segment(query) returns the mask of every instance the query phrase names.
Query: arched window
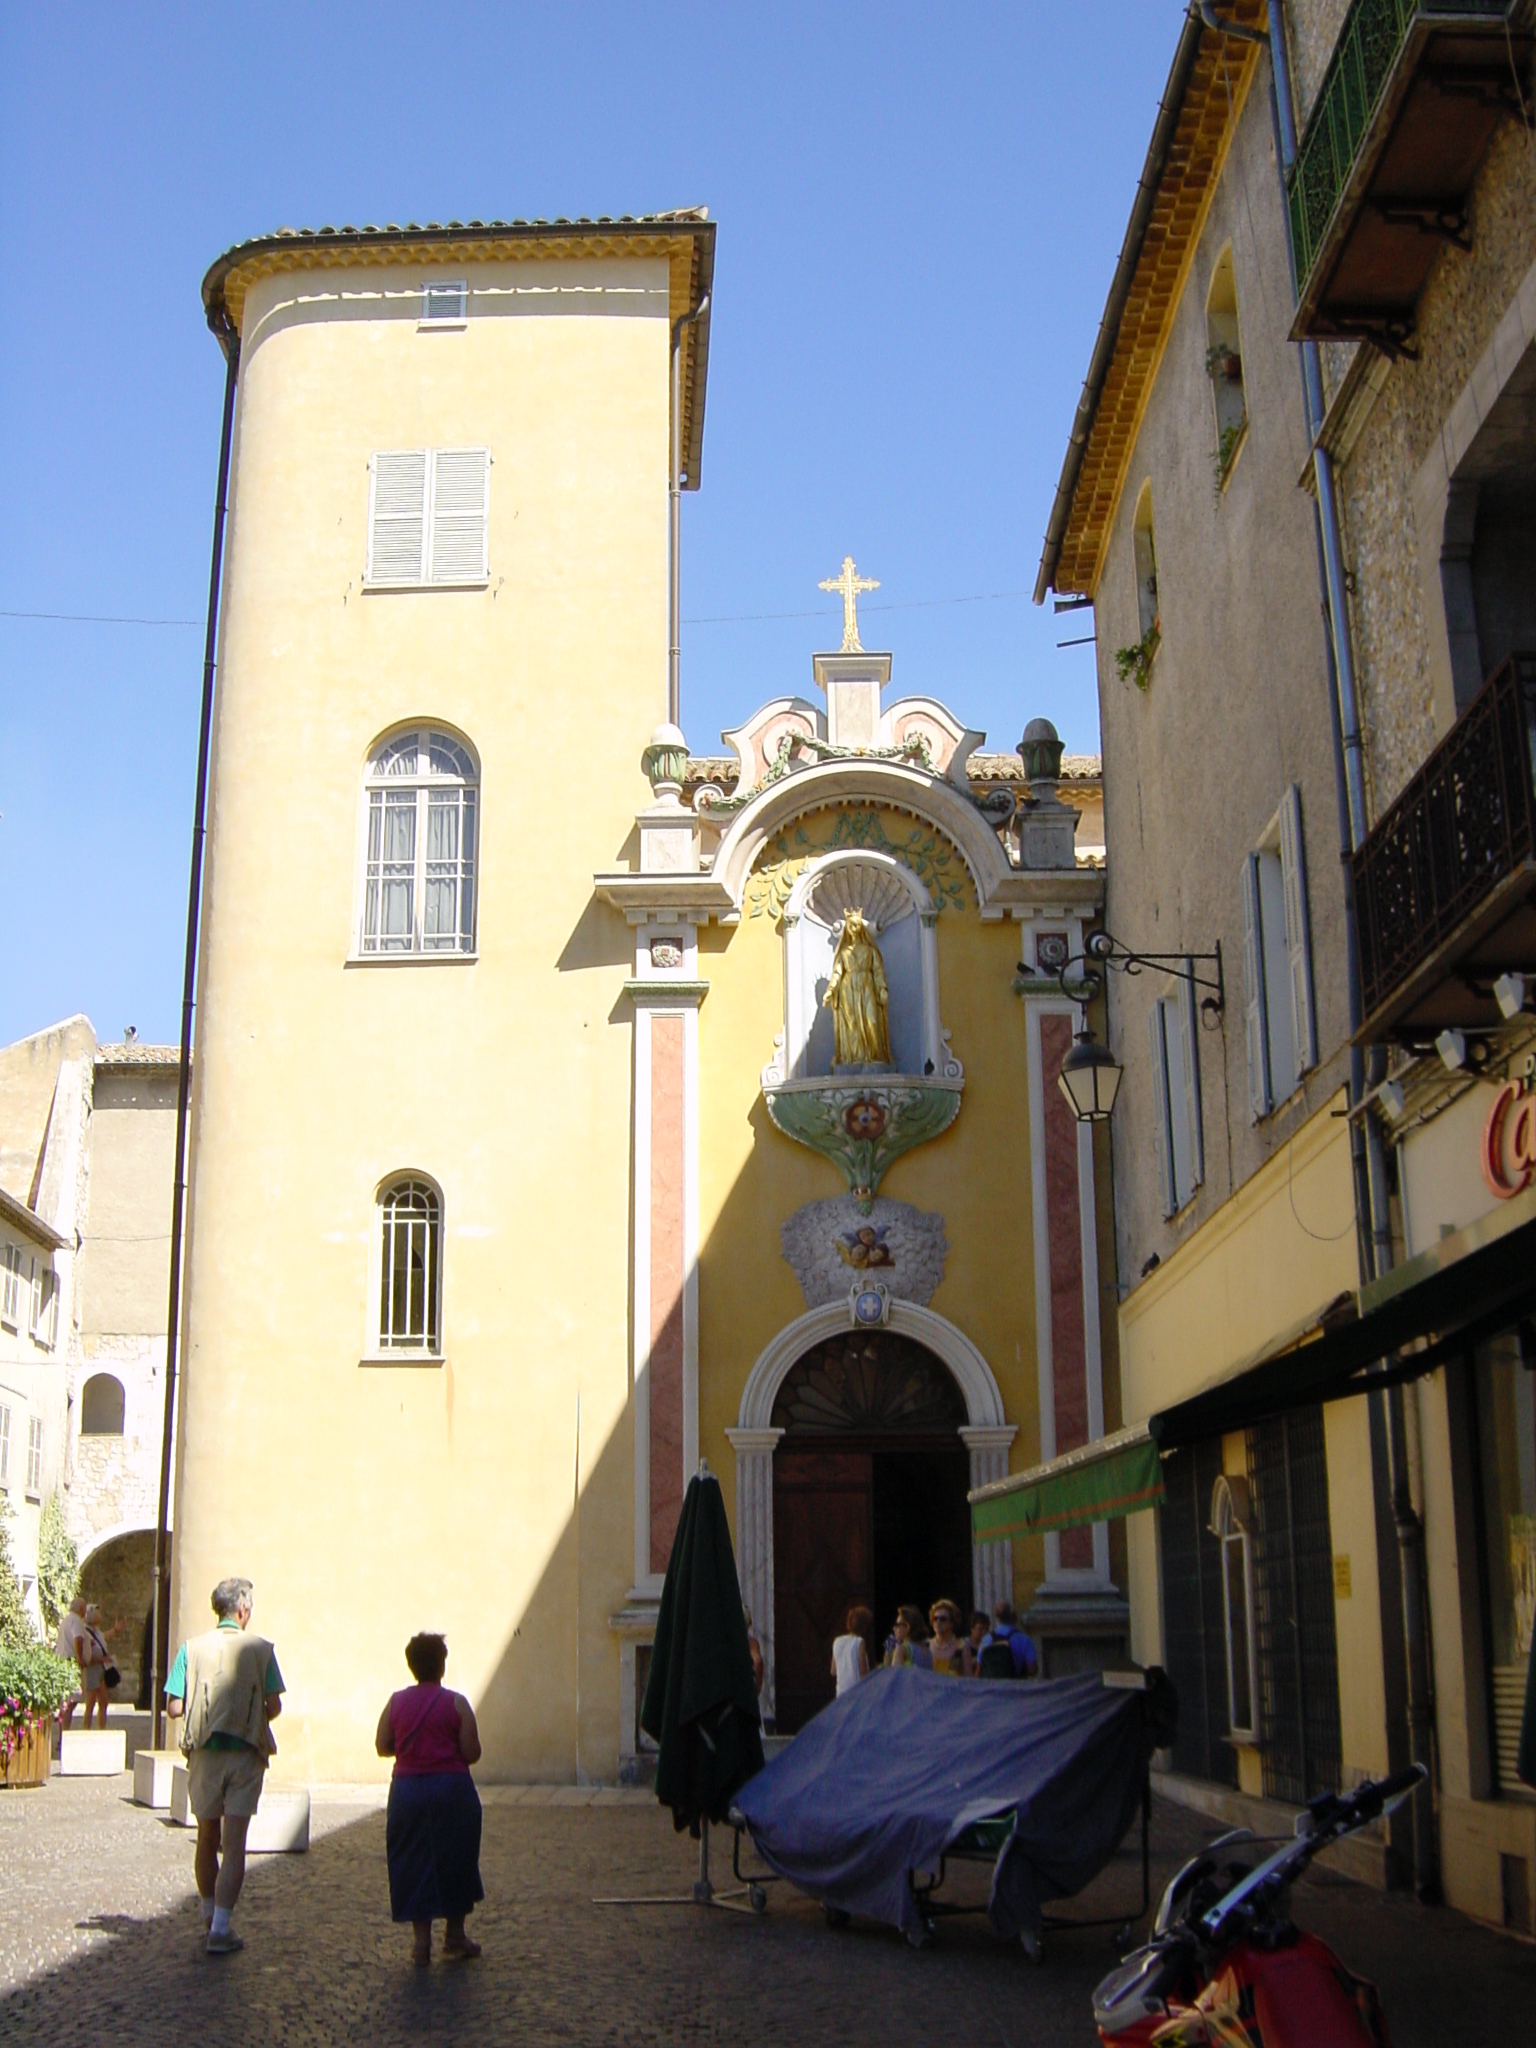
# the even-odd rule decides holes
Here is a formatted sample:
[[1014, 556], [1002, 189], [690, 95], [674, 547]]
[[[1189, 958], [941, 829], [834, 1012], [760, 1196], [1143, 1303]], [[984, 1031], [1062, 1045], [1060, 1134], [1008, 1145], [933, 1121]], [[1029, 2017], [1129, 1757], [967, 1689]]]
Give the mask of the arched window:
[[434, 1355], [439, 1352], [441, 1273], [441, 1201], [435, 1188], [423, 1178], [408, 1177], [387, 1184], [379, 1196], [381, 1227], [378, 1344], [380, 1351], [412, 1351]]
[[125, 1417], [125, 1391], [121, 1382], [110, 1374], [96, 1374], [85, 1382], [81, 1399], [81, 1435], [123, 1436]]
[[1216, 479], [1218, 494], [1229, 474], [1246, 426], [1246, 404], [1232, 252], [1229, 245], [1217, 260], [1206, 306], [1207, 368], [1212, 383], [1216, 431]]
[[1151, 486], [1149, 481], [1143, 485], [1137, 500], [1133, 522], [1133, 554], [1137, 593], [1139, 625], [1143, 642], [1161, 632]]
[[359, 950], [363, 955], [473, 953], [475, 945], [478, 770], [465, 744], [444, 732], [425, 728], [396, 734], [374, 751], [367, 770], [364, 869]]
[[1251, 1503], [1248, 1482], [1243, 1477], [1221, 1475], [1213, 1488], [1211, 1530], [1220, 1543], [1228, 1687], [1229, 1724], [1233, 1736], [1244, 1741], [1258, 1740], [1258, 1681], [1254, 1594]]

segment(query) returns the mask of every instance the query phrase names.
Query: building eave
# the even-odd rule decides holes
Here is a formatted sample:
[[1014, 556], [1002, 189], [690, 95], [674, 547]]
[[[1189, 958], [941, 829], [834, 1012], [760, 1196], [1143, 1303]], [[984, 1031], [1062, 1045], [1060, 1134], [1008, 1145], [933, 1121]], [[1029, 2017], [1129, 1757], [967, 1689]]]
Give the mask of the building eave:
[[0, 1187], [0, 1219], [8, 1223], [43, 1248], [54, 1251], [66, 1249], [71, 1241], [41, 1218], [26, 1204]]
[[[471, 263], [604, 256], [665, 258], [669, 266], [669, 312], [672, 323], [699, 310], [712, 289], [715, 225], [701, 208], [639, 217], [418, 224], [281, 230], [233, 245], [211, 265], [201, 285], [205, 316], [226, 354], [241, 333], [246, 293], [256, 280], [278, 272], [350, 267], [360, 264]], [[700, 483], [711, 313], [707, 309], [683, 329], [683, 488], [696, 490]]]
[[[1258, 64], [1258, 46], [1222, 37], [1206, 29], [1195, 6], [1190, 8], [1180, 34], [1072, 427], [1047, 528], [1033, 596], [1038, 605], [1050, 590], [1092, 597], [1148, 395], [1225, 157], [1226, 146]], [[1234, 24], [1255, 29], [1268, 21], [1265, 0], [1233, 0], [1226, 13]]]

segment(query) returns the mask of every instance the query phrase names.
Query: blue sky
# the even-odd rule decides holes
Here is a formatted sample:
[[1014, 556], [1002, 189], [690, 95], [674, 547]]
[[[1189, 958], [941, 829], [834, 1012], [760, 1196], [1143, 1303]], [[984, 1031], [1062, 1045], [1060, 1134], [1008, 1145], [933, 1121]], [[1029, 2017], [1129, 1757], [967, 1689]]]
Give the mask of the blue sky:
[[[200, 276], [226, 245], [281, 225], [638, 212], [704, 203], [719, 223], [703, 487], [684, 507], [684, 619], [683, 653], [684, 728], [701, 752], [766, 696], [806, 685], [812, 650], [838, 644], [839, 606], [816, 589], [850, 551], [882, 587], [862, 612], [865, 645], [891, 647], [899, 691], [931, 691], [1010, 749], [1030, 716], [1050, 715], [1074, 750], [1098, 743], [1091, 647], [1056, 647], [1088, 626], [1028, 603], [1064, 444], [1183, 12], [1182, 0], [933, 8], [597, 6], [69, 7], [0, 10], [0, 226], [10, 283], [0, 300], [0, 610], [200, 621], [205, 607], [222, 363], [200, 315]], [[105, 625], [0, 617], [0, 1043], [83, 1009], [103, 1036], [176, 1037], [202, 649], [200, 626]]]

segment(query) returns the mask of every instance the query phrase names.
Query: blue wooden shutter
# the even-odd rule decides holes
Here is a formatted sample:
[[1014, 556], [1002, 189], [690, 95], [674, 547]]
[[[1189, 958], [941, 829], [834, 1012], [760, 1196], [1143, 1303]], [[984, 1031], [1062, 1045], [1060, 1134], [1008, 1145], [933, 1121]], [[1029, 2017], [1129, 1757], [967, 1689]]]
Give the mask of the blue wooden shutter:
[[1317, 1065], [1318, 1056], [1304, 849], [1299, 788], [1293, 784], [1287, 789], [1280, 808], [1280, 846], [1285, 913], [1285, 934], [1289, 973], [1289, 987], [1298, 1073]]
[[1246, 1029], [1251, 1121], [1258, 1122], [1273, 1106], [1270, 1079], [1269, 1039], [1263, 966], [1263, 950], [1257, 854], [1246, 854], [1241, 872], [1246, 993]]

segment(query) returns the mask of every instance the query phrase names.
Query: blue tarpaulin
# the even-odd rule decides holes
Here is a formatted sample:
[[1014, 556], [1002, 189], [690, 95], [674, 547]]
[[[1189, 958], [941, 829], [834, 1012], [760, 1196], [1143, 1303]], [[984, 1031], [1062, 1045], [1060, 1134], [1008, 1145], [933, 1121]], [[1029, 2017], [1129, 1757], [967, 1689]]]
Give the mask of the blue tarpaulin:
[[1034, 1683], [968, 1681], [908, 1667], [878, 1671], [822, 1710], [775, 1760], [741, 1790], [736, 1801], [762, 1859], [808, 1894], [832, 1906], [887, 1922], [914, 1936], [921, 1926], [910, 1875], [935, 1871], [943, 1855], [973, 1822], [1011, 1813], [1015, 1823], [994, 1867], [989, 1913], [995, 1930], [1006, 1938], [1038, 1931], [1043, 1901], [1076, 1893], [1111, 1859], [1137, 1810], [1153, 1740], [1149, 1693], [1106, 1686], [1098, 1674]]

